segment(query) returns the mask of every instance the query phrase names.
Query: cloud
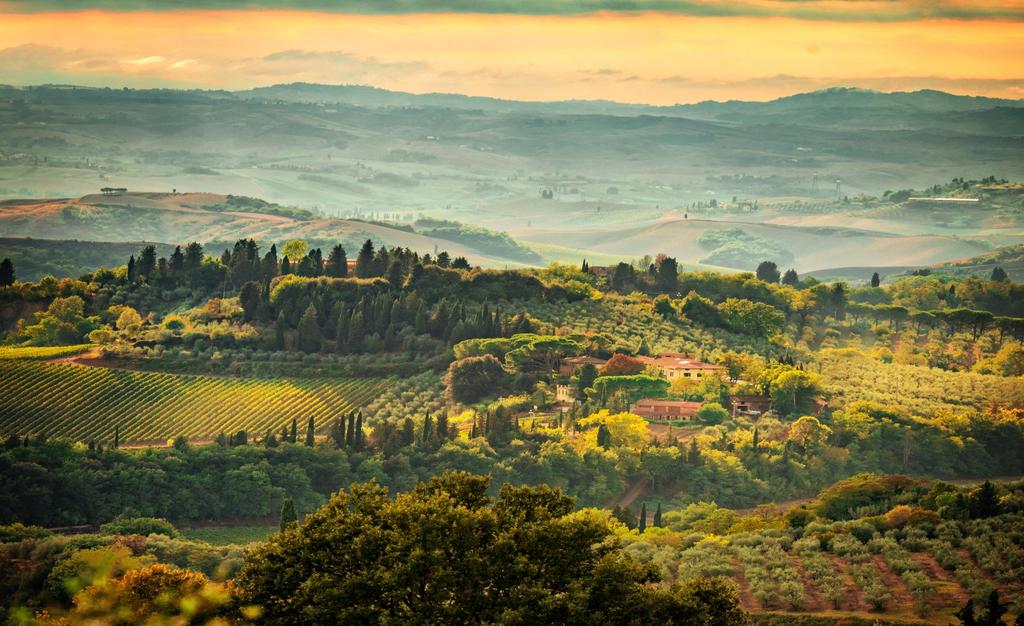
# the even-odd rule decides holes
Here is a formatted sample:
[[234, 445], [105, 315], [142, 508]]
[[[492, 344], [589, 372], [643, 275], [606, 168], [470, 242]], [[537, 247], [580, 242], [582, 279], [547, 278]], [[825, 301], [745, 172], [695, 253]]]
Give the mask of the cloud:
[[94, 9], [114, 12], [193, 9], [226, 10], [251, 9], [273, 9], [362, 14], [402, 14], [449, 13], [540, 15], [579, 15], [599, 13], [634, 13], [653, 12], [697, 16], [723, 16], [788, 17], [811, 20], [871, 21], [908, 21], [926, 19], [972, 20], [977, 19], [1024, 20], [1024, 0], [208, 0], [184, 4], [176, 0], [0, 0], [0, 11], [23, 12], [73, 11]]
[[141, 66], [150, 65], [164, 62], [165, 58], [161, 56], [149, 56], [141, 58], [130, 60], [124, 62], [131, 65]]

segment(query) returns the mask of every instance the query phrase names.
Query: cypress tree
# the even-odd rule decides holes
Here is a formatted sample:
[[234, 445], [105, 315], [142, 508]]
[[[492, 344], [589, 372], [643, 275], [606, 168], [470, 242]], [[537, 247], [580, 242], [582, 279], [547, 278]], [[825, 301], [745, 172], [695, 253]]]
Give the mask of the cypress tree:
[[662, 510], [661, 503], [659, 502], [656, 509], [653, 519], [653, 523], [654, 527], [661, 528], [662, 526]]
[[281, 351], [286, 350], [286, 336], [287, 322], [283, 311], [279, 314], [275, 324], [275, 349]]
[[424, 419], [423, 427], [422, 431], [421, 442], [424, 445], [428, 444], [432, 439], [433, 437], [432, 430], [433, 422], [431, 417], [428, 413]]
[[421, 301], [415, 313], [414, 326], [415, 334], [420, 335], [427, 333], [427, 321], [425, 307]]
[[360, 451], [363, 449], [363, 429], [362, 425], [363, 419], [360, 411], [357, 415], [356, 429], [355, 431], [354, 446], [355, 450]]
[[291, 424], [290, 432], [289, 437], [289, 443], [297, 443], [297, 419], [293, 417]]
[[137, 279], [137, 275], [136, 262], [133, 254], [129, 259], [127, 266], [127, 280], [130, 282], [135, 282]]
[[317, 321], [317, 310], [311, 302], [301, 317], [297, 328], [299, 348], [308, 354], [319, 352], [322, 346], [322, 336]]
[[297, 513], [293, 499], [289, 497], [283, 501], [280, 516], [280, 522], [279, 527], [281, 532], [284, 532], [290, 525], [297, 524], [298, 518]]
[[1002, 626], [1004, 623], [1002, 618], [1008, 609], [1008, 604], [1000, 602], [998, 590], [993, 589], [989, 594], [983, 614], [981, 623], [987, 626]]
[[953, 615], [958, 618], [963, 626], [976, 626], [975, 612], [973, 599], [969, 598], [964, 606]]
[[119, 425], [115, 425], [115, 429], [114, 436], [113, 446], [115, 449], [119, 447], [119, 441], [120, 443], [119, 434]]
[[364, 328], [365, 318], [363, 311], [358, 306], [351, 317], [349, 324], [348, 338], [346, 343], [347, 349], [351, 352], [357, 352], [361, 349], [365, 332]]
[[349, 413], [346, 436], [346, 441], [349, 448], [354, 448], [355, 442], [355, 437], [356, 417], [354, 413]]
[[447, 414], [442, 412], [437, 419], [436, 426], [436, 430], [438, 438], [443, 441], [447, 440], [449, 437], [449, 427]]
[[645, 532], [647, 524], [647, 516], [646, 503], [642, 503], [638, 524], [638, 529], [641, 534]]
[[872, 275], [870, 282], [871, 287], [875, 288], [880, 286], [880, 275], [875, 271]]
[[697, 444], [696, 438], [691, 439], [691, 443], [687, 457], [687, 462], [691, 465], [698, 466], [702, 465], [703, 462], [699, 448]]
[[9, 286], [13, 284], [16, 279], [14, 265], [10, 258], [4, 258], [0, 264], [0, 287]]
[[986, 480], [974, 495], [972, 499], [972, 517], [977, 518], [985, 518], [992, 517], [999, 514], [1000, 505], [999, 498], [994, 485], [990, 481]]
[[350, 322], [350, 310], [346, 305], [342, 304], [339, 312], [335, 331], [336, 349], [337, 353], [343, 353], [347, 351], [348, 347], [348, 342]]
[[359, 252], [357, 257], [355, 271], [358, 278], [367, 278], [373, 276], [374, 247], [371, 240], [367, 239], [364, 243]]
[[314, 419], [311, 415], [308, 420], [305, 444], [308, 447], [313, 447], [315, 443], [315, 432]]

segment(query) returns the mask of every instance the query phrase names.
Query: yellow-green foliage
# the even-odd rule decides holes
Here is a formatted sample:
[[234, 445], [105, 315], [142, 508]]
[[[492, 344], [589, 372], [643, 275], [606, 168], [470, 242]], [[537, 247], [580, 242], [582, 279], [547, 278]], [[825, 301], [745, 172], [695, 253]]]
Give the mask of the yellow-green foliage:
[[211, 438], [222, 432], [231, 433], [244, 429], [252, 435], [278, 429], [295, 418], [302, 424], [312, 417], [318, 430], [325, 431], [334, 419], [364, 404], [379, 393], [383, 380], [363, 378], [337, 379], [255, 379], [178, 375], [15, 360], [0, 360], [0, 432], [34, 433], [80, 440], [112, 440], [116, 425], [122, 442], [143, 441], [161, 441], [181, 435], [194, 439]]
[[0, 346], [0, 360], [13, 360], [17, 359], [26, 360], [42, 360], [67, 357], [85, 352], [92, 348], [93, 344], [78, 344], [80, 345], [62, 346]]
[[826, 391], [832, 396], [832, 406], [842, 406], [850, 402], [863, 400], [901, 408], [918, 415], [930, 416], [941, 410], [961, 411], [965, 409], [973, 411], [982, 411], [993, 405], [1011, 407], [1024, 406], [1024, 380], [1020, 377], [1008, 377], [962, 372], [955, 372], [919, 366], [883, 362], [846, 352], [824, 351], [816, 358]]

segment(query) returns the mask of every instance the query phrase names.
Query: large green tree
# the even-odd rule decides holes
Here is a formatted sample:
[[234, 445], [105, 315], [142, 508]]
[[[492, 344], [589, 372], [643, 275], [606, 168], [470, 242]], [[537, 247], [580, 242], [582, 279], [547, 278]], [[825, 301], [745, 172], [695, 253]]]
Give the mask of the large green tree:
[[573, 500], [555, 489], [503, 486], [497, 498], [487, 497], [488, 477], [448, 472], [393, 499], [375, 483], [357, 485], [334, 496], [328, 504], [296, 525], [251, 549], [237, 581], [240, 601], [263, 607], [262, 623], [273, 625], [336, 624], [682, 624], [726, 626], [748, 623], [733, 587], [719, 579], [699, 579], [671, 588], [656, 586], [656, 569], [627, 558], [617, 549], [608, 520], [600, 514], [573, 512]]

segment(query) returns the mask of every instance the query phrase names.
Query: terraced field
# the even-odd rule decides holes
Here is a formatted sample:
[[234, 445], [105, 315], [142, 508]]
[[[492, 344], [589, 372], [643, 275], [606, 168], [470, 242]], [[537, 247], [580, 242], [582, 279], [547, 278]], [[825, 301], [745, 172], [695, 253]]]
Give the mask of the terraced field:
[[122, 370], [19, 359], [0, 359], [0, 433], [39, 434], [76, 440], [112, 440], [116, 426], [122, 443], [156, 443], [181, 435], [194, 439], [209, 439], [222, 432], [231, 433], [244, 429], [250, 433], [262, 433], [269, 429], [278, 429], [296, 417], [303, 425], [311, 416], [320, 430], [326, 430], [333, 419], [365, 404], [380, 392], [385, 380], [368, 378], [294, 379], [255, 379], [182, 375]]

